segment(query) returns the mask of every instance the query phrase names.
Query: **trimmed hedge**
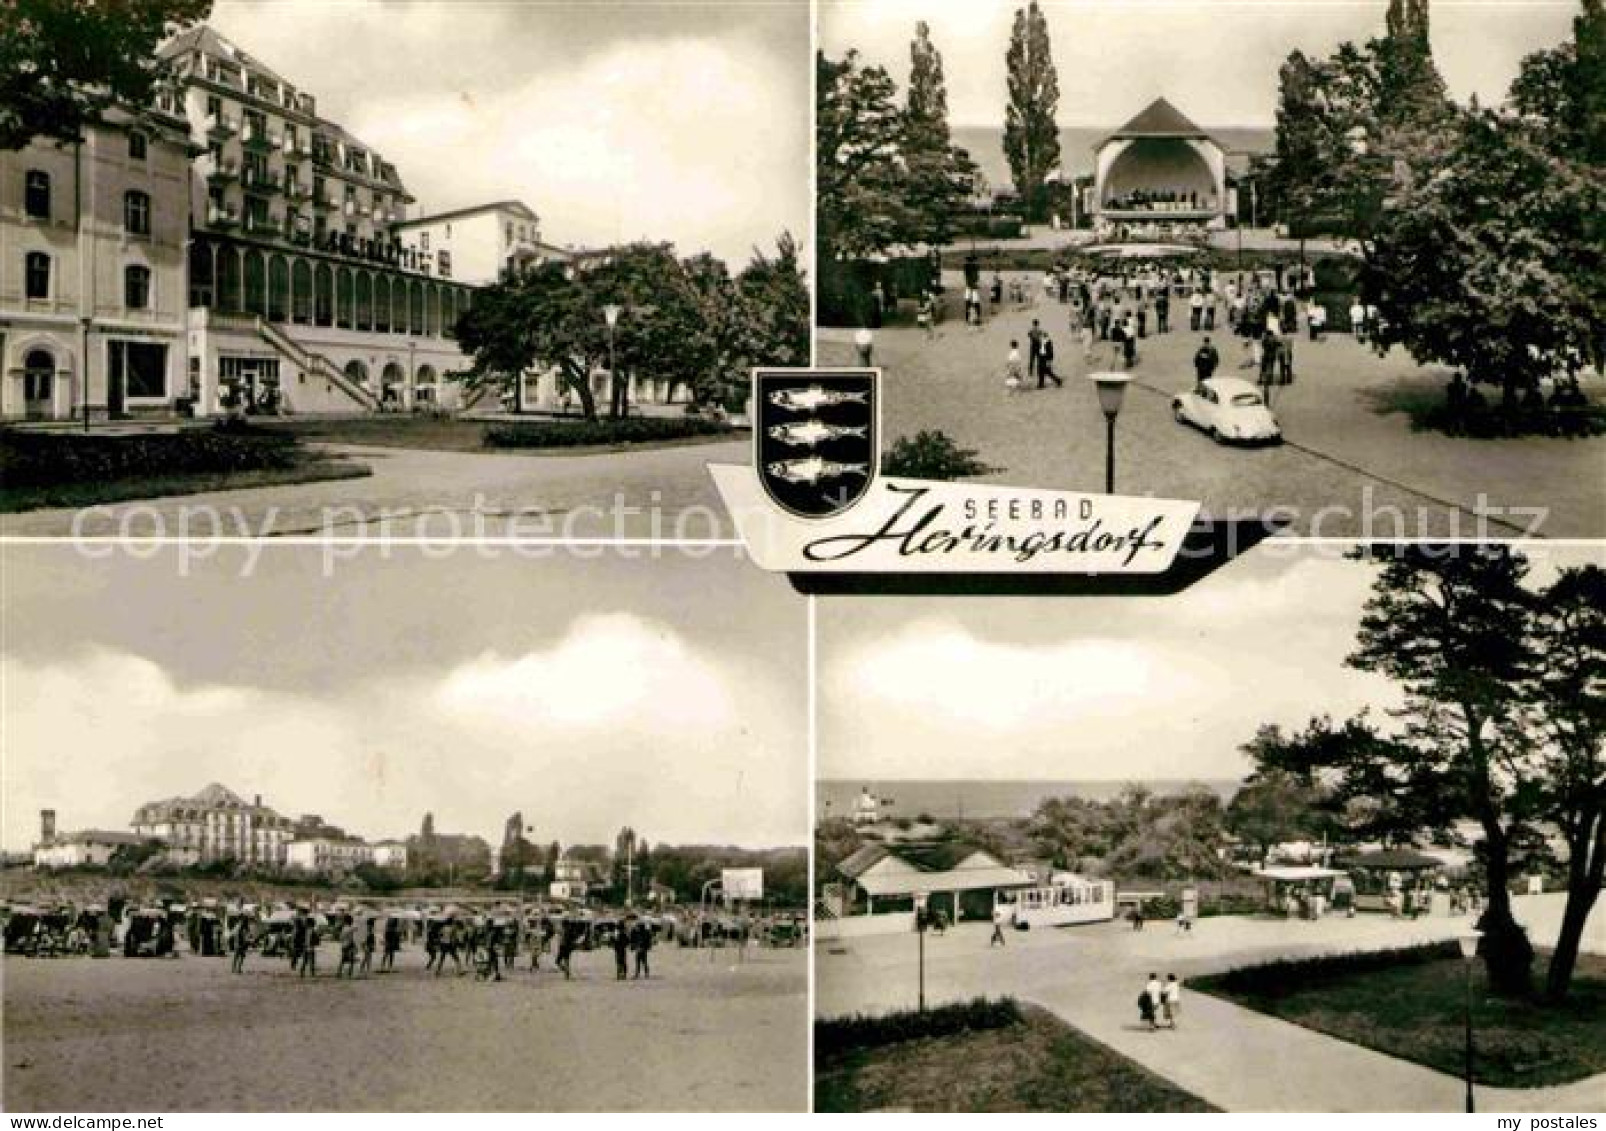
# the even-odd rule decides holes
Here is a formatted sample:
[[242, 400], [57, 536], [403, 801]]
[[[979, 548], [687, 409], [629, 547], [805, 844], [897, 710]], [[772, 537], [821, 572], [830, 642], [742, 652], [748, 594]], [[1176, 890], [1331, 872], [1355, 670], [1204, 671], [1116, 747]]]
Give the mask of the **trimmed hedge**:
[[880, 1015], [862, 1015], [816, 1020], [814, 1028], [817, 1054], [826, 1057], [918, 1039], [948, 1036], [968, 1032], [1002, 1029], [1021, 1023], [1024, 1017], [1014, 998], [991, 999], [979, 997], [967, 1002], [951, 1004], [924, 1011], [902, 1011]]
[[211, 474], [294, 468], [305, 456], [294, 436], [262, 432], [246, 426], [235, 425], [164, 433], [118, 435], [0, 430], [0, 486], [7, 488], [32, 488], [176, 474]]
[[492, 424], [485, 428], [482, 441], [485, 447], [543, 449], [657, 442], [701, 436], [725, 435], [736, 431], [727, 424], [701, 416], [631, 417], [620, 419], [538, 421]]
[[1326, 983], [1342, 980], [1356, 974], [1374, 973], [1404, 966], [1421, 965], [1460, 958], [1459, 943], [1453, 941], [1378, 951], [1282, 960], [1233, 969], [1223, 973], [1193, 979], [1192, 986], [1199, 990], [1217, 989], [1230, 994], [1266, 999], [1282, 997]]

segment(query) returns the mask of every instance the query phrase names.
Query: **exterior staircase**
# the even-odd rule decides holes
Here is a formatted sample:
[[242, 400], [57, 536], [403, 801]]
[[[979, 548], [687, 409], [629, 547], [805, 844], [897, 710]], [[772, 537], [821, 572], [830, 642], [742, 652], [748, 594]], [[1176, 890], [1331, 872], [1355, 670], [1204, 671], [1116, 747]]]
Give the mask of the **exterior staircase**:
[[[326, 381], [369, 411], [380, 411], [380, 401], [375, 393], [353, 380], [342, 370], [322, 355], [308, 350], [267, 320], [258, 315], [253, 317], [255, 329], [259, 337], [294, 362], [305, 372]], [[281, 394], [285, 391], [281, 384]]]

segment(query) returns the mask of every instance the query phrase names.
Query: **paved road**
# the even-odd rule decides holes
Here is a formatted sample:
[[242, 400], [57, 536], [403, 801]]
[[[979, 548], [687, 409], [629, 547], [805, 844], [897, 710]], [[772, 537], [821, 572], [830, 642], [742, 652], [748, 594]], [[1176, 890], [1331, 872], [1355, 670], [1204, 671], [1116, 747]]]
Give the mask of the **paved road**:
[[[1011, 934], [1005, 950], [988, 948], [989, 927], [971, 924], [927, 940], [926, 983], [929, 1003], [1008, 993], [1037, 1002], [1096, 1039], [1228, 1111], [1460, 1111], [1464, 1086], [1458, 1079], [1201, 994], [1185, 992], [1182, 1019], [1176, 1031], [1151, 1032], [1138, 1024], [1134, 1001], [1149, 971], [1175, 972], [1183, 979], [1276, 958], [1377, 949], [1450, 938], [1465, 922], [1459, 918], [1394, 921], [1377, 915], [1312, 923], [1238, 917], [1202, 920], [1193, 935], [1179, 937], [1169, 924], [1155, 922], [1141, 934], [1116, 923]], [[908, 934], [817, 945], [816, 1012], [823, 1016], [911, 1007], [916, 994], [916, 940]], [[1606, 1075], [1563, 1087], [1527, 1090], [1478, 1088], [1479, 1111], [1579, 1111], [1606, 1108]], [[1518, 913], [1535, 939], [1554, 939], [1562, 901], [1560, 895], [1518, 899]], [[1584, 949], [1606, 954], [1606, 913], [1596, 908]]]
[[455, 538], [459, 537], [686, 538], [733, 538], [728, 518], [705, 466], [711, 462], [745, 462], [751, 457], [748, 441], [583, 455], [466, 454], [389, 448], [336, 446], [329, 449], [371, 466], [372, 477], [182, 496], [94, 508], [80, 519], [78, 510], [58, 509], [0, 516], [0, 534], [12, 537], [129, 536], [301, 536]]
[[[1296, 344], [1296, 384], [1275, 391], [1275, 408], [1289, 442], [1280, 448], [1227, 449], [1171, 420], [1170, 397], [1192, 384], [1191, 358], [1200, 336], [1177, 331], [1147, 338], [1117, 428], [1117, 489], [1122, 493], [1202, 500], [1209, 515], [1240, 518], [1286, 507], [1295, 534], [1337, 537], [1512, 536], [1526, 529], [1548, 537], [1601, 537], [1606, 528], [1606, 439], [1469, 440], [1412, 431], [1402, 403], [1440, 394], [1444, 375], [1419, 368], [1398, 349], [1383, 360], [1342, 334]], [[985, 481], [1026, 486], [1103, 490], [1104, 424], [1081, 352], [1068, 333], [1066, 307], [1036, 295], [1038, 305], [1006, 309], [978, 331], [949, 321], [934, 341], [912, 327], [878, 330], [874, 361], [887, 370], [883, 425], [889, 440], [925, 429], [941, 429], [1000, 470]], [[1002, 385], [1010, 339], [1024, 342], [1033, 317], [1052, 333], [1067, 388], [1009, 394]], [[851, 332], [821, 331], [820, 364], [853, 364]], [[1220, 332], [1213, 336], [1223, 357], [1220, 375], [1241, 375], [1242, 344]], [[1530, 508], [1547, 510], [1535, 529]]]

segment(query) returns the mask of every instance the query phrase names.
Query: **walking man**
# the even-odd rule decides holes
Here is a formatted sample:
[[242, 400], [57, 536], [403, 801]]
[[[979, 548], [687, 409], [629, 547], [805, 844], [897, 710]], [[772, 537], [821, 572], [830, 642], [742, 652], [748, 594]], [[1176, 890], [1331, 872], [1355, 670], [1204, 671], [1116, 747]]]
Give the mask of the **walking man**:
[[1158, 1017], [1163, 1005], [1163, 999], [1164, 989], [1156, 973], [1151, 972], [1145, 985], [1144, 994], [1149, 1004], [1147, 1021], [1152, 1032], [1158, 1029]]
[[384, 948], [381, 963], [381, 971], [393, 971], [395, 958], [400, 947], [401, 937], [400, 921], [393, 915], [386, 920], [384, 931]]
[[1190, 310], [1190, 329], [1196, 333], [1201, 329], [1204, 307], [1204, 300], [1202, 292], [1196, 289], [1192, 293], [1189, 300]]
[[250, 939], [249, 919], [243, 914], [236, 917], [231, 939], [231, 950], [232, 954], [231, 971], [236, 974], [243, 974], [244, 964], [248, 952]]
[[628, 975], [628, 956], [632, 926], [624, 923], [618, 925], [613, 933], [612, 942], [616, 964], [616, 980], [625, 980]]
[[1045, 380], [1053, 381], [1056, 386], [1063, 387], [1064, 383], [1054, 372], [1053, 366], [1054, 358], [1054, 347], [1051, 337], [1044, 333], [1038, 359], [1038, 388], [1043, 389]]
[[1196, 374], [1196, 387], [1202, 387], [1204, 382], [1212, 377], [1219, 365], [1220, 360], [1219, 353], [1207, 335], [1194, 355], [1193, 361]]
[[297, 973], [299, 977], [316, 977], [317, 928], [308, 912], [303, 907], [298, 913], [295, 929], [296, 950], [298, 956]]
[[634, 978], [651, 978], [649, 960], [649, 955], [653, 945], [653, 931], [651, 925], [643, 920], [638, 922], [633, 933], [632, 942], [635, 957]]
[[355, 978], [357, 972], [358, 948], [354, 918], [349, 912], [342, 917], [339, 935], [340, 959], [337, 968], [337, 977], [347, 976]]
[[1028, 335], [1028, 350], [1027, 377], [1038, 376], [1041, 388], [1041, 379], [1039, 369], [1043, 341], [1046, 336], [1041, 328], [1039, 320], [1033, 318]]

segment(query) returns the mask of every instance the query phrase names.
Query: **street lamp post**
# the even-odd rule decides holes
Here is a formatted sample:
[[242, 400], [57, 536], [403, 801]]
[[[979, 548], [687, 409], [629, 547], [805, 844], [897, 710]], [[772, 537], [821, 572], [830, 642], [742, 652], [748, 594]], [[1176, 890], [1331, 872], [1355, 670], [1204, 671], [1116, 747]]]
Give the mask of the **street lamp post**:
[[608, 332], [609, 367], [612, 407], [615, 414], [620, 414], [620, 387], [616, 370], [615, 345], [615, 328], [622, 310], [620, 305], [611, 303], [604, 306], [603, 312]]
[[1106, 421], [1106, 493], [1113, 494], [1115, 490], [1115, 425], [1131, 375], [1127, 373], [1108, 371], [1096, 371], [1088, 374], [1088, 378], [1096, 383], [1099, 403]]
[[1472, 971], [1482, 933], [1474, 929], [1461, 933], [1457, 939], [1464, 962], [1465, 980], [1464, 1020], [1465, 1034], [1465, 1112], [1471, 1113], [1475, 1112], [1473, 1081], [1474, 1046], [1473, 1041], [1472, 1014], [1473, 991]]

